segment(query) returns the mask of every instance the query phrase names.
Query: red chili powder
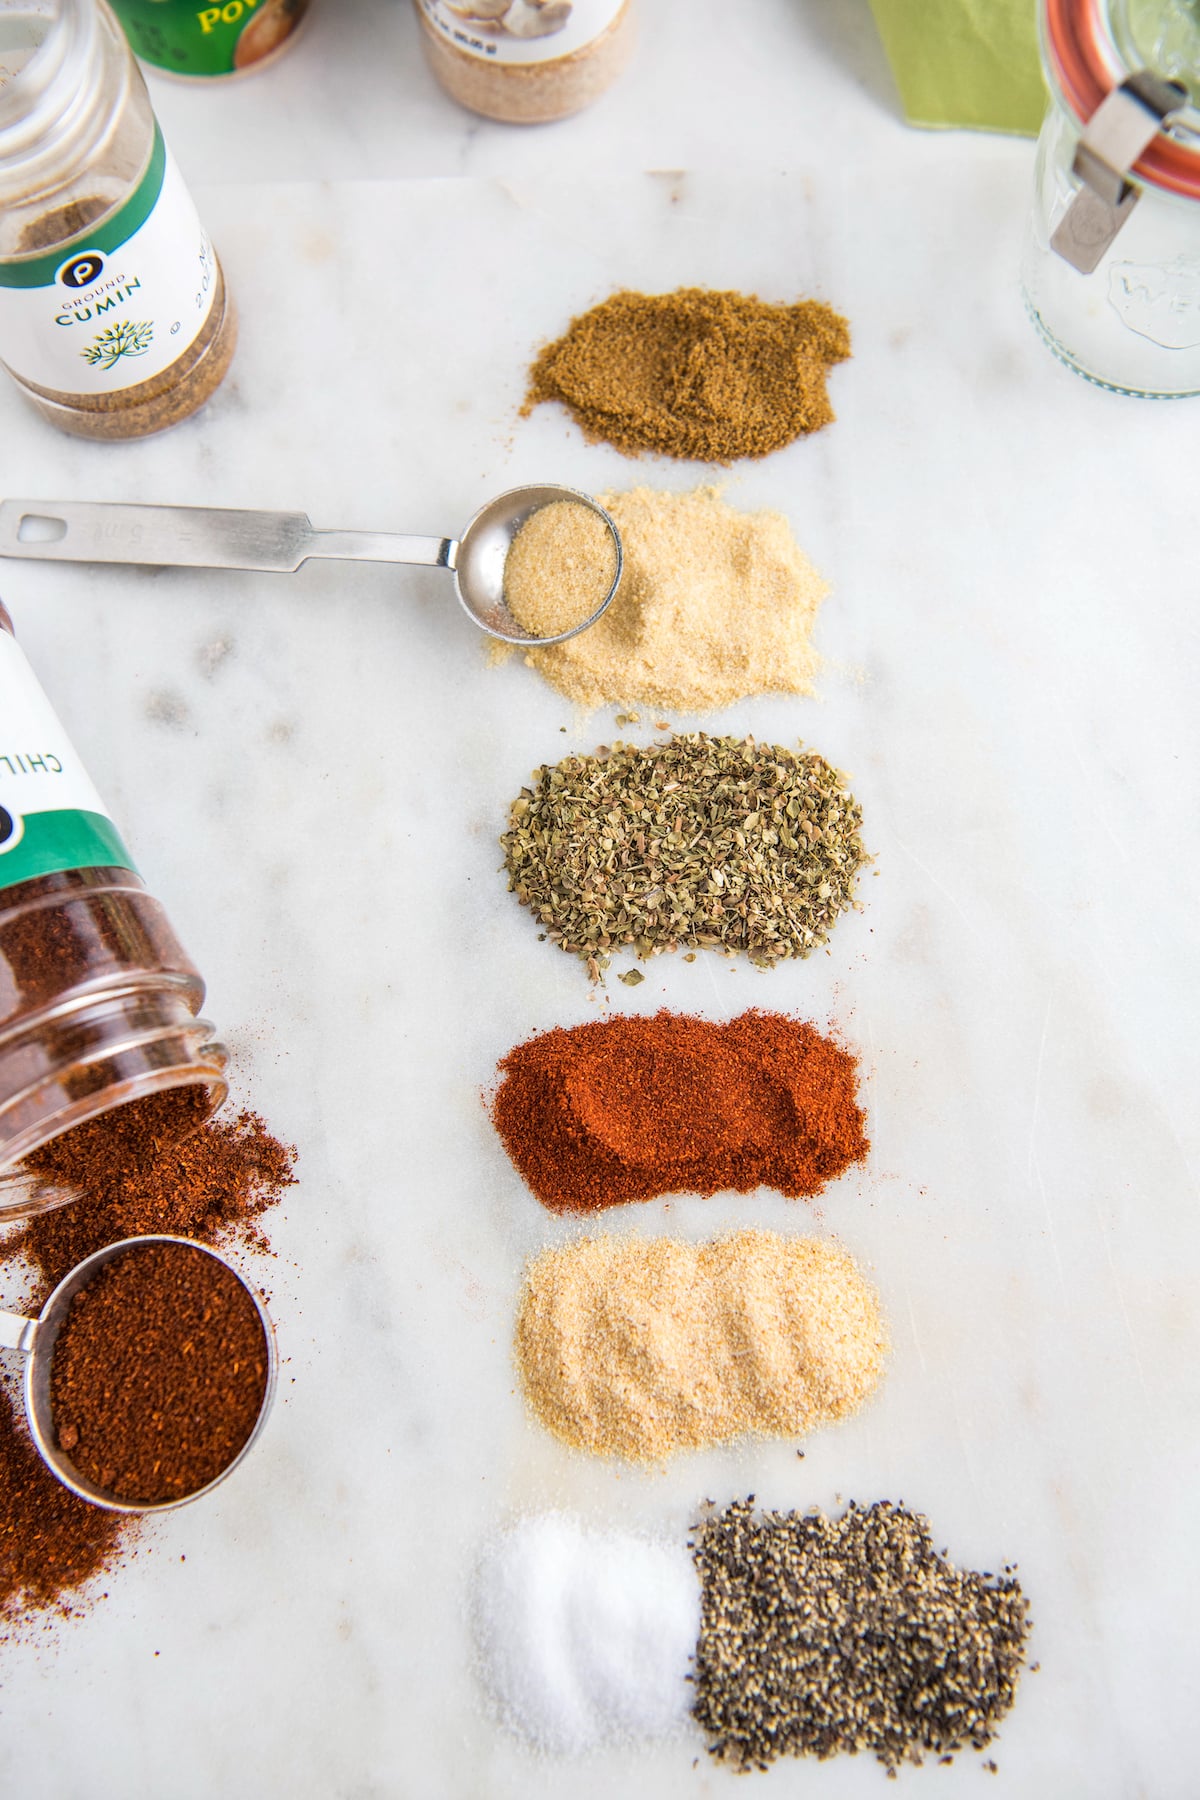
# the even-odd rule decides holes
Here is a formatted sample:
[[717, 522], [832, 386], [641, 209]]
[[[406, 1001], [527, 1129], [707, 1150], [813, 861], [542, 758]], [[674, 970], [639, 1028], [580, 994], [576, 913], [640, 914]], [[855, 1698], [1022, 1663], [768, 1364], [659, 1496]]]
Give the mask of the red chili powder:
[[41, 1280], [31, 1303], [39, 1305], [77, 1262], [110, 1243], [140, 1234], [170, 1234], [215, 1244], [238, 1242], [260, 1251], [269, 1247], [257, 1220], [293, 1181], [294, 1151], [272, 1135], [261, 1116], [249, 1111], [212, 1118], [182, 1137], [176, 1106], [188, 1104], [170, 1092], [123, 1106], [53, 1140], [26, 1162], [42, 1173], [80, 1187], [83, 1196], [74, 1203], [37, 1216], [0, 1243], [0, 1261], [22, 1254], [30, 1260]]
[[268, 1384], [268, 1346], [261, 1318], [252, 1298], [232, 1270], [202, 1249], [173, 1243], [148, 1243], [128, 1249], [106, 1264], [73, 1299], [54, 1346], [50, 1375], [51, 1405], [58, 1444], [83, 1475], [116, 1498], [138, 1504], [154, 1504], [194, 1494], [216, 1479], [234, 1461], [257, 1424]]
[[513, 1163], [541, 1202], [552, 1211], [587, 1212], [682, 1190], [705, 1194], [770, 1186], [791, 1197], [813, 1195], [869, 1150], [858, 1101], [856, 1058], [810, 1024], [778, 1014], [750, 1011], [721, 1026], [664, 1010], [650, 1017], [618, 1017], [543, 1033], [511, 1051], [499, 1065], [502, 1078], [491, 1103], [493, 1120]]
[[136, 1531], [137, 1520], [92, 1506], [62, 1485], [42, 1462], [7, 1391], [0, 1386], [0, 1642], [20, 1617], [50, 1608], [69, 1613], [71, 1598], [79, 1588], [113, 1564]]
[[[270, 1248], [259, 1220], [294, 1180], [295, 1151], [274, 1137], [261, 1117], [249, 1111], [210, 1119], [197, 1129], [193, 1097], [170, 1092], [133, 1102], [49, 1142], [35, 1158], [38, 1169], [83, 1189], [77, 1202], [36, 1217], [0, 1240], [0, 1262], [21, 1256], [31, 1263], [35, 1285], [22, 1310], [36, 1311], [59, 1280], [79, 1261], [108, 1244], [134, 1235], [162, 1233], [264, 1250]], [[55, 1479], [33, 1448], [21, 1406], [0, 1386], [0, 1635], [45, 1609], [72, 1610], [79, 1588], [119, 1560], [139, 1530], [136, 1516], [110, 1513], [76, 1497]]]

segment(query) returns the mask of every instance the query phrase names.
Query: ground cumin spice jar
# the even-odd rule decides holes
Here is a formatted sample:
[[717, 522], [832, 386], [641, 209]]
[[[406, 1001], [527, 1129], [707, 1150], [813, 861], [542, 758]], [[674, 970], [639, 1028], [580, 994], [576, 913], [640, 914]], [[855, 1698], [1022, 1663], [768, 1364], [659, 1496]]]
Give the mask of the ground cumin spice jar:
[[474, 112], [505, 123], [547, 123], [574, 114], [600, 97], [624, 69], [632, 49], [634, 30], [631, 0], [414, 0], [427, 58], [437, 79], [451, 96]]
[[297, 29], [308, 12], [309, 0], [163, 0], [112, 0], [112, 5], [138, 57], [158, 69], [204, 82], [260, 71], [294, 42]]
[[156, 432], [191, 415], [211, 396], [229, 368], [236, 341], [235, 315], [215, 253], [165, 144], [129, 44], [104, 0], [16, 0], [0, 8], [0, 357], [22, 390], [47, 418], [67, 432], [90, 438], [124, 439]]
[[[197, 1127], [225, 1099], [225, 1053], [199, 1014], [205, 984], [177, 940], [160, 903], [146, 891], [121, 838], [14, 637], [10, 616], [0, 604], [0, 1170], [8, 1169], [51, 1139], [117, 1106], [180, 1089], [180, 1118]], [[63, 1195], [0, 1178], [0, 1218], [25, 1216]]]

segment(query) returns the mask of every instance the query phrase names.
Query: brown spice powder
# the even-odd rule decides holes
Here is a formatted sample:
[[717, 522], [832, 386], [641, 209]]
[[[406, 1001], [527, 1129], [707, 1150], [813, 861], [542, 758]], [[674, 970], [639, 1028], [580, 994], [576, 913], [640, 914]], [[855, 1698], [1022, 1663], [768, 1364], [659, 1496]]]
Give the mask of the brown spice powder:
[[0, 1640], [22, 1617], [51, 1607], [67, 1613], [78, 1590], [112, 1565], [129, 1546], [137, 1528], [137, 1520], [95, 1507], [68, 1490], [54, 1477], [38, 1455], [6, 1389], [0, 1385]]
[[827, 369], [851, 355], [848, 321], [816, 299], [776, 305], [737, 292], [690, 288], [654, 296], [623, 289], [572, 321], [562, 337], [542, 348], [532, 366], [522, 417], [544, 401], [562, 402], [590, 441], [605, 441], [630, 456], [651, 452], [714, 463], [764, 456], [833, 421], [826, 385]]
[[31, 1260], [38, 1279], [33, 1303], [39, 1305], [76, 1263], [103, 1246], [131, 1236], [158, 1233], [192, 1238], [214, 1244], [237, 1242], [258, 1250], [268, 1247], [257, 1221], [293, 1181], [294, 1150], [273, 1137], [261, 1116], [245, 1110], [232, 1117], [215, 1117], [179, 1142], [180, 1108], [187, 1098], [174, 1091], [129, 1104], [51, 1141], [27, 1163], [39, 1173], [84, 1188], [84, 1197], [75, 1203], [35, 1217], [0, 1243], [0, 1261], [21, 1255]]
[[146, 1505], [182, 1498], [209, 1485], [232, 1463], [256, 1426], [266, 1389], [268, 1343], [252, 1298], [230, 1269], [206, 1252], [181, 1245], [145, 1244], [117, 1257], [74, 1297], [55, 1344], [50, 1373], [52, 1410], [58, 1442], [82, 1474], [119, 1500]]
[[[84, 1187], [84, 1197], [74, 1204], [34, 1218], [0, 1240], [0, 1263], [23, 1256], [31, 1262], [34, 1280], [27, 1307], [36, 1311], [60, 1279], [79, 1261], [108, 1244], [142, 1233], [179, 1235], [214, 1244], [238, 1243], [261, 1251], [269, 1248], [259, 1220], [294, 1180], [295, 1150], [273, 1137], [260, 1115], [245, 1110], [231, 1118], [211, 1118], [183, 1142], [177, 1136], [188, 1124], [187, 1090], [154, 1096], [113, 1111], [48, 1143], [35, 1159], [42, 1173]], [[94, 1577], [113, 1568], [135, 1541], [140, 1523], [135, 1516], [110, 1513], [78, 1498], [56, 1480], [35, 1451], [19, 1407], [0, 1383], [0, 1634], [47, 1608], [70, 1611], [79, 1590]]]

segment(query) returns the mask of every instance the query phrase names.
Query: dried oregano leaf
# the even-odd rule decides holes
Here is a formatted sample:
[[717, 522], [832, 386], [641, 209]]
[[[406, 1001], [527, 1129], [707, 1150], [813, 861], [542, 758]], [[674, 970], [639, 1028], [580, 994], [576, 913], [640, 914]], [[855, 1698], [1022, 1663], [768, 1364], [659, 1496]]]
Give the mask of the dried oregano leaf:
[[745, 953], [757, 967], [808, 954], [825, 943], [839, 914], [852, 906], [856, 877], [867, 856], [860, 838], [861, 810], [841, 774], [815, 752], [693, 732], [642, 748], [620, 743], [540, 767], [509, 809], [509, 828], [501, 838], [511, 890], [534, 914], [549, 940], [586, 960], [591, 977], [598, 980], [614, 953], [626, 948], [643, 960], [664, 950], [710, 948]]

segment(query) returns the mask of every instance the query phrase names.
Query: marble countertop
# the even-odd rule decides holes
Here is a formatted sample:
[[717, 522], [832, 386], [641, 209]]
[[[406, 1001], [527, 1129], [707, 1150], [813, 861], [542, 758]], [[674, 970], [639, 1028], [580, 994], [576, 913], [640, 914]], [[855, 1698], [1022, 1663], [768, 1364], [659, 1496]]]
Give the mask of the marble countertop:
[[[1196, 1792], [1185, 1728], [1198, 1674], [1196, 1057], [1184, 1009], [1197, 972], [1195, 405], [1133, 403], [1091, 387], [1052, 361], [1025, 320], [1015, 275], [1033, 165], [1027, 141], [911, 133], [900, 124], [865, 8], [750, 0], [728, 21], [712, 0], [649, 1], [640, 65], [590, 116], [528, 134], [472, 121], [431, 89], [403, 6], [318, 4], [311, 30], [275, 71], [214, 96], [156, 81], [155, 99], [223, 258], [243, 319], [234, 373], [203, 415], [156, 441], [105, 447], [64, 440], [0, 387], [0, 492], [307, 509], [316, 525], [454, 533], [486, 496], [526, 480], [690, 488], [712, 472], [587, 446], [556, 410], [516, 418], [530, 350], [612, 287], [733, 286], [778, 298], [817, 293], [850, 316], [856, 355], [832, 376], [835, 426], [726, 480], [731, 502], [780, 508], [833, 589], [817, 630], [826, 665], [818, 701], [759, 700], [677, 723], [808, 742], [853, 775], [875, 868], [824, 955], [766, 973], [706, 956], [650, 962], [642, 987], [593, 990], [505, 892], [496, 835], [534, 765], [613, 738], [612, 711], [582, 720], [519, 661], [496, 668], [438, 572], [314, 563], [293, 577], [0, 564], [0, 595], [111, 808], [206, 977], [241, 1093], [299, 1146], [301, 1182], [274, 1225], [269, 1281], [285, 1364], [282, 1401], [253, 1456], [211, 1499], [156, 1525], [103, 1604], [28, 1646], [0, 1650], [0, 1788], [35, 1799], [492, 1800], [750, 1794], [690, 1740], [563, 1763], [533, 1756], [489, 1722], [474, 1682], [464, 1604], [471, 1563], [495, 1525], [523, 1507], [570, 1506], [594, 1523], [682, 1535], [703, 1496], [791, 1507], [898, 1496], [930, 1514], [937, 1542], [969, 1567], [1017, 1561], [1035, 1613], [1032, 1674], [995, 1748], [994, 1791], [1032, 1800], [1186, 1800]], [[810, 1208], [769, 1194], [651, 1204], [604, 1226], [702, 1236], [740, 1223], [837, 1231], [879, 1283], [896, 1343], [885, 1387], [861, 1417], [795, 1445], [757, 1445], [635, 1473], [571, 1456], [524, 1418], [507, 1348], [523, 1258], [579, 1229], [543, 1214], [505, 1159], [480, 1100], [502, 1053], [539, 1028], [665, 1005], [723, 1019], [753, 1003], [834, 1023], [862, 1056], [873, 1153]], [[882, 1796], [884, 1771], [861, 1757], [749, 1777], [773, 1795]], [[980, 1791], [978, 1758], [900, 1777], [949, 1797]]]

